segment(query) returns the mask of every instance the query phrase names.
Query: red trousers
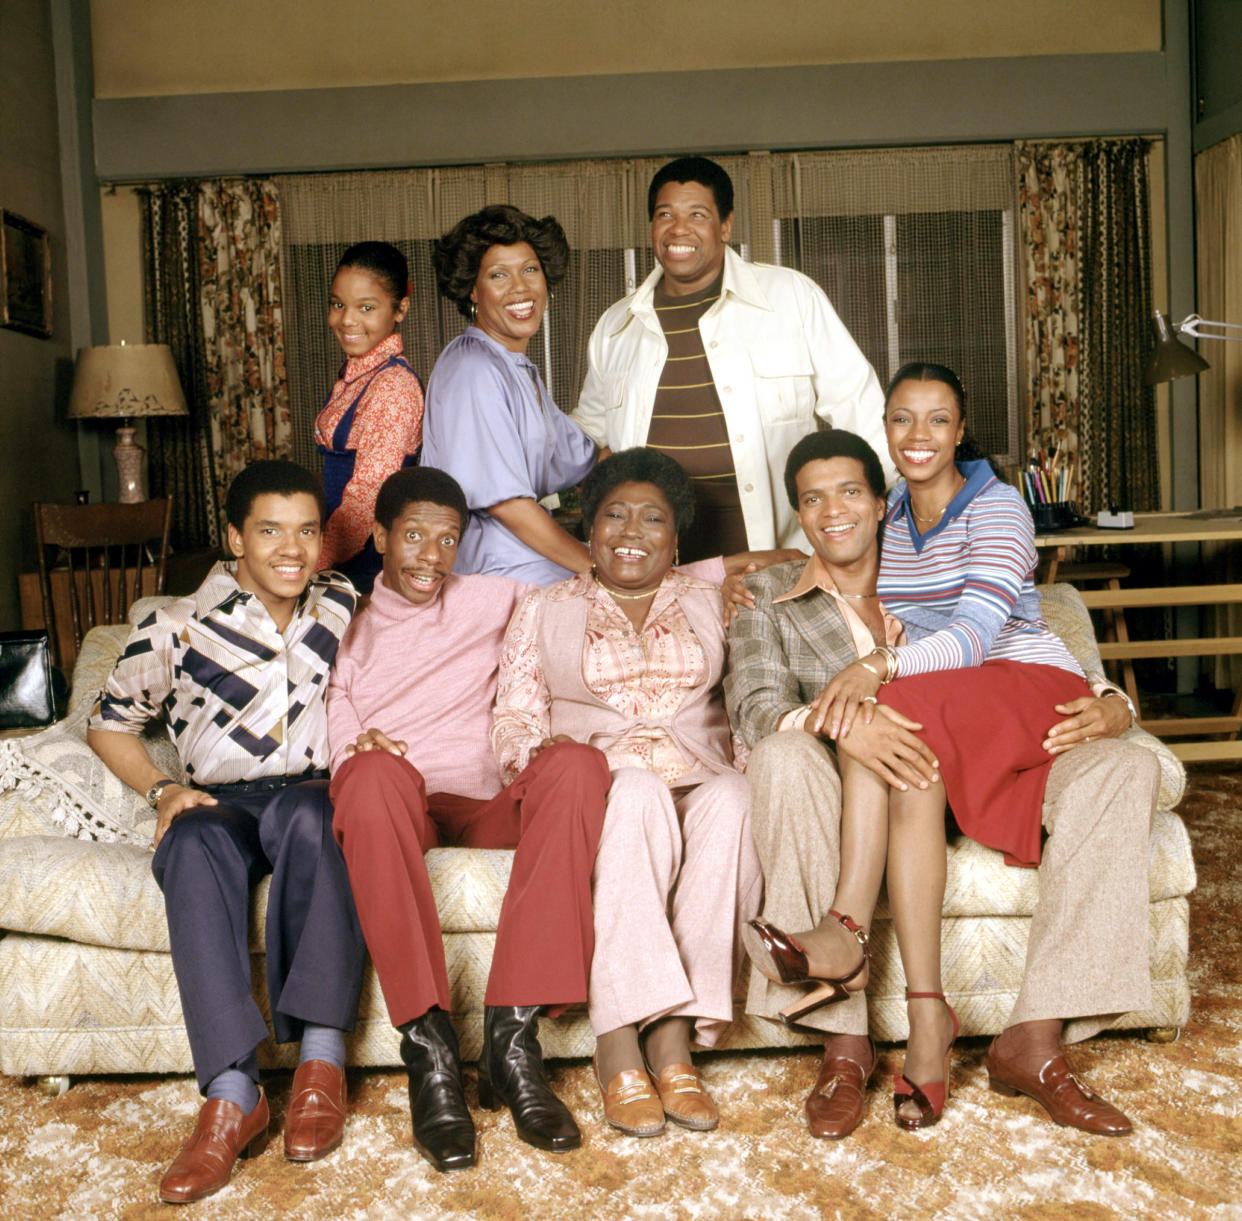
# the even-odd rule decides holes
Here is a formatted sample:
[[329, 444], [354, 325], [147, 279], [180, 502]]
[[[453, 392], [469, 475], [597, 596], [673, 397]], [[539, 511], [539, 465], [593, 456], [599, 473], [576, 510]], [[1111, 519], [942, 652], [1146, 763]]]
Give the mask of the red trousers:
[[594, 938], [591, 880], [610, 781], [608, 762], [598, 749], [575, 743], [559, 743], [542, 751], [514, 782], [490, 800], [426, 793], [423, 777], [405, 758], [383, 751], [364, 751], [349, 758], [332, 777], [334, 832], [345, 859], [366, 944], [377, 971], [393, 1025], [402, 1026], [435, 1006], [452, 1011], [439, 918], [423, 854], [444, 841], [477, 848], [517, 848], [500, 916], [485, 1001], [489, 1006], [546, 1005], [554, 1014], [570, 1004], [586, 1001]]

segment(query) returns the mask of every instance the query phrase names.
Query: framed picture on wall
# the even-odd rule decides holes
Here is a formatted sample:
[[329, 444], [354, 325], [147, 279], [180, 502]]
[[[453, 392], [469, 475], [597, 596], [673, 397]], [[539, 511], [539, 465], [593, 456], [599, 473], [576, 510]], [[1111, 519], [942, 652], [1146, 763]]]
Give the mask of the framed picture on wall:
[[48, 339], [52, 333], [51, 269], [47, 229], [4, 209], [0, 214], [0, 326]]

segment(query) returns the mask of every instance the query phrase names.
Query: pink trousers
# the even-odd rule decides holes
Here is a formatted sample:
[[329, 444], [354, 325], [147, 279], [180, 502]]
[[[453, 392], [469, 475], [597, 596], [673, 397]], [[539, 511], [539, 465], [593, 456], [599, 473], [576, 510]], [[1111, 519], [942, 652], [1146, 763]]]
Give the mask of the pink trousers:
[[672, 791], [654, 772], [632, 767], [615, 770], [594, 871], [595, 947], [589, 990], [589, 1015], [597, 1036], [632, 1023], [644, 1026], [663, 1016], [688, 1016], [694, 1020], [694, 1037], [702, 1046], [713, 1046], [733, 1016], [733, 994], [740, 958], [740, 927], [757, 913], [762, 893], [762, 879], [749, 824], [749, 786], [743, 774], [714, 775], [693, 786]]

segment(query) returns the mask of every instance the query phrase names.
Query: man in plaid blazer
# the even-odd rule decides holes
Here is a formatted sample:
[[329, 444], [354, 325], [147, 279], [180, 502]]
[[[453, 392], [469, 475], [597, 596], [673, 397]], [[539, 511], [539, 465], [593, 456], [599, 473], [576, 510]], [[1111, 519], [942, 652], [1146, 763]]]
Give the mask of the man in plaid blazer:
[[[875, 589], [884, 505], [882, 468], [866, 441], [842, 429], [805, 436], [792, 450], [786, 468], [786, 490], [815, 554], [809, 560], [775, 565], [746, 578], [755, 606], [741, 611], [730, 631], [731, 669], [724, 684], [731, 723], [752, 751], [747, 769], [752, 791], [752, 828], [765, 879], [764, 919], [789, 932], [815, 929], [833, 907], [840, 864], [841, 785], [828, 735], [811, 732], [809, 705], [839, 671], [872, 649], [881, 626], [887, 643], [896, 644], [902, 625], [871, 608], [869, 627], [854, 600]], [[1133, 711], [1122, 693], [1089, 675], [1096, 699], [1053, 727], [1062, 746], [1049, 772], [1042, 818], [1048, 837], [1039, 868], [1040, 901], [1033, 917], [1023, 984], [1008, 1025], [988, 1052], [989, 1079], [1004, 1093], [1021, 1092], [1041, 1102], [1055, 1121], [1099, 1134], [1128, 1132], [1129, 1120], [1070, 1074], [1060, 1044], [1089, 1038], [1114, 1015], [1151, 1005], [1147, 944], [1148, 834], [1160, 779], [1156, 757], [1138, 744], [1110, 741], [1130, 726]], [[798, 1019], [826, 1033], [824, 1062], [805, 1109], [814, 1136], [843, 1138], [863, 1120], [866, 1084], [875, 1066], [864, 992]], [[937, 780], [931, 752], [907, 723], [877, 714], [868, 726], [857, 721], [837, 743], [891, 783], [924, 786]], [[803, 993], [752, 971], [747, 1011], [771, 1018]]]

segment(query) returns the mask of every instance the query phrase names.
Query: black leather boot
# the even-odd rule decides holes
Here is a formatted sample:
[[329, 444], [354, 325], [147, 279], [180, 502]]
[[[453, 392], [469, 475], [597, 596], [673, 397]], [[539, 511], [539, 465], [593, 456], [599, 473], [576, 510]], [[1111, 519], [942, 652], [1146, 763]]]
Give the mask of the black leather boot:
[[426, 1014], [399, 1028], [402, 1033], [400, 1053], [409, 1075], [409, 1092], [414, 1144], [440, 1172], [472, 1168], [477, 1162], [475, 1129], [467, 1108], [462, 1085], [457, 1036], [448, 1015], [440, 1008], [432, 1008]]
[[547, 1080], [537, 1037], [538, 1006], [485, 1006], [483, 1048], [478, 1067], [479, 1102], [486, 1109], [495, 1111], [504, 1103], [511, 1110], [518, 1136], [531, 1145], [552, 1152], [565, 1152], [581, 1146], [581, 1134], [570, 1112], [553, 1092]]

